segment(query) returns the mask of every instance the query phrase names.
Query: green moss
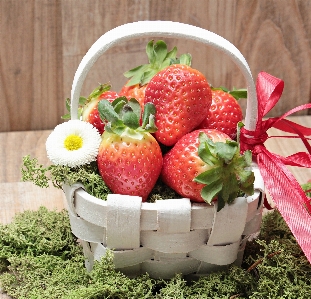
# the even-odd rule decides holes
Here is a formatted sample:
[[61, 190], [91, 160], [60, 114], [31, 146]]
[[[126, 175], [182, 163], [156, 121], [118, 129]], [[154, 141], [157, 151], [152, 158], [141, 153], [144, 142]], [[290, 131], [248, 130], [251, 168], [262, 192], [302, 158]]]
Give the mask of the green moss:
[[172, 189], [162, 182], [160, 178], [155, 185], [153, 189], [149, 195], [147, 201], [150, 202], [155, 202], [156, 200], [160, 200], [177, 198], [181, 198], [181, 196]]
[[311, 267], [281, 216], [278, 212], [269, 213], [263, 220], [261, 232], [257, 240], [248, 243], [245, 253], [243, 267], [232, 266], [226, 271], [221, 271], [193, 281], [187, 280], [179, 275], [167, 281], [152, 279], [147, 275], [132, 279], [114, 270], [112, 253], [108, 253], [102, 260], [95, 263], [92, 272], [87, 272], [84, 265], [84, 258], [81, 248], [76, 239], [71, 233], [68, 216], [65, 211], [60, 212], [50, 211], [43, 207], [33, 213], [28, 211], [17, 216], [11, 224], [5, 225], [0, 225], [0, 282], [1, 288], [14, 298], [24, 299], [85, 298], [89, 299], [112, 298], [149, 298], [156, 299], [211, 298], [215, 299], [220, 298], [311, 298]]
[[50, 182], [55, 187], [61, 189], [64, 183], [68, 185], [71, 185], [78, 182], [82, 183], [89, 194], [101, 199], [106, 200], [107, 196], [111, 192], [99, 174], [96, 162], [92, 162], [88, 164], [79, 167], [71, 168], [67, 166], [57, 165], [44, 166], [38, 163], [38, 159], [27, 156], [23, 157], [23, 164], [21, 169], [22, 181], [29, 181], [42, 188], [48, 188]]
[[41, 207], [38, 211], [27, 211], [21, 214], [17, 215], [12, 223], [4, 226], [0, 226], [0, 257], [2, 260], [14, 255], [20, 256], [27, 255], [37, 256], [43, 254], [48, 254], [62, 257], [64, 259], [70, 258], [78, 252], [81, 252], [80, 248], [76, 245], [76, 238], [71, 232], [70, 224], [68, 220], [68, 216], [66, 210], [59, 213], [52, 211], [48, 211], [45, 207]]

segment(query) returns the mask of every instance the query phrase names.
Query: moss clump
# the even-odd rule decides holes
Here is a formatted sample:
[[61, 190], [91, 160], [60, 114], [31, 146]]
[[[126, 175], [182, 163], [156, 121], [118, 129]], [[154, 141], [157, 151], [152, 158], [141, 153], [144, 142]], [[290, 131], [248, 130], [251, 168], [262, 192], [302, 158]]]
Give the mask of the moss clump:
[[101, 199], [106, 200], [107, 196], [111, 192], [99, 174], [96, 162], [73, 168], [67, 166], [57, 165], [44, 166], [38, 163], [38, 159], [28, 156], [23, 157], [23, 164], [21, 169], [22, 177], [22, 181], [29, 181], [42, 188], [49, 188], [49, 181], [56, 188], [61, 189], [64, 183], [68, 185], [72, 185], [78, 182], [84, 185], [85, 190], [90, 194]]
[[178, 198], [182, 198], [182, 196], [181, 196], [172, 189], [162, 182], [160, 178], [155, 185], [153, 189], [149, 195], [147, 201], [150, 202], [155, 202], [156, 200], [160, 200]]
[[221, 271], [191, 282], [179, 275], [167, 281], [151, 279], [147, 274], [134, 279], [129, 278], [114, 269], [112, 253], [108, 253], [101, 261], [95, 262], [92, 272], [85, 270], [83, 253], [76, 239], [71, 233], [68, 216], [65, 211], [59, 212], [49, 211], [43, 207], [35, 212], [26, 212], [17, 216], [11, 224], [0, 226], [0, 282], [1, 288], [14, 298], [24, 299], [85, 298], [89, 299], [112, 298], [149, 298], [156, 299], [191, 298], [229, 298], [259, 298], [311, 298], [311, 267], [281, 216], [278, 212], [269, 213], [263, 220], [261, 232], [257, 240], [248, 243], [244, 256], [244, 262], [242, 267], [231, 266], [227, 271]]

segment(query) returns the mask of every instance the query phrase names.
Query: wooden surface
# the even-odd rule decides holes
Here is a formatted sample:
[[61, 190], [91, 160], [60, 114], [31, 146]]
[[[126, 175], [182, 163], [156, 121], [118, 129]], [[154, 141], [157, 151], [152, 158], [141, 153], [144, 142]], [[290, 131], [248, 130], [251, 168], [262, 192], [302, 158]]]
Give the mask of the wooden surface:
[[[237, 46], [248, 61], [254, 77], [262, 70], [283, 79], [286, 83], [282, 99], [270, 114], [276, 116], [300, 104], [310, 102], [311, 86], [311, 1], [307, 0], [194, 0], [94, 0], [90, 1], [78, 0], [0, 0], [0, 103], [2, 108], [0, 127], [0, 132], [52, 129], [61, 121], [60, 117], [65, 111], [64, 99], [70, 96], [71, 85], [76, 68], [89, 47], [105, 32], [121, 24], [141, 20], [169, 20], [187, 23], [207, 29], [224, 37]], [[88, 95], [97, 84], [110, 81], [117, 92], [125, 81], [121, 73], [147, 60], [144, 51], [147, 40], [135, 40], [112, 49], [99, 59], [85, 82], [82, 95]], [[170, 45], [178, 44], [179, 53], [190, 52], [193, 56], [193, 66], [202, 71], [213, 85], [223, 85], [229, 87], [245, 87], [245, 82], [238, 70], [232, 62], [221, 54], [204, 46], [181, 41], [167, 40]]]
[[48, 165], [49, 161], [46, 155], [45, 146], [46, 139], [50, 133], [49, 129], [40, 131], [35, 131], [0, 133], [1, 154], [0, 155], [1, 166], [0, 175], [0, 204], [1, 208], [0, 213], [0, 223], [7, 223], [11, 221], [15, 214], [27, 210], [35, 210], [42, 205], [52, 209], [60, 210], [64, 208], [64, 195], [62, 191], [52, 187], [47, 189], [38, 187], [29, 182], [21, 182], [21, 172], [22, 158], [26, 155], [30, 155], [32, 158], [37, 157], [39, 164]]

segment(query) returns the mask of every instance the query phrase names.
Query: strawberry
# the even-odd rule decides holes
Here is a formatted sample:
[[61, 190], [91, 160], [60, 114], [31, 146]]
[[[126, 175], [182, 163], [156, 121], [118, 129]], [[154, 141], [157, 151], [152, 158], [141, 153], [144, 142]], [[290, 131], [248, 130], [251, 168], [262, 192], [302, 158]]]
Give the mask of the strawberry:
[[145, 201], [155, 184], [160, 174], [162, 166], [162, 155], [160, 147], [154, 137], [150, 134], [156, 131], [154, 124], [155, 107], [151, 104], [145, 106], [141, 127], [139, 124], [141, 109], [138, 101], [134, 99], [128, 100], [124, 97], [120, 97], [111, 103], [106, 100], [99, 101], [98, 108], [101, 118], [108, 121], [105, 128], [99, 150], [97, 161], [99, 172], [106, 184], [114, 193], [139, 196]]
[[200, 129], [216, 129], [225, 133], [232, 139], [235, 139], [237, 134], [237, 126], [238, 122], [242, 121], [243, 117], [242, 109], [238, 103], [237, 99], [241, 97], [246, 98], [247, 96], [245, 90], [235, 90], [230, 92], [221, 88], [217, 89], [212, 88], [212, 102], [208, 112], [207, 116], [201, 123], [197, 128]]
[[211, 129], [203, 129], [193, 131], [183, 136], [163, 158], [163, 165], [161, 175], [163, 182], [182, 196], [189, 198], [193, 201], [211, 203], [217, 197], [219, 210], [227, 203], [232, 203], [235, 198], [242, 192], [249, 194], [253, 193], [254, 174], [249, 170], [252, 160], [251, 152], [247, 151], [241, 156], [238, 143], [230, 139], [225, 133]]
[[87, 100], [85, 105], [83, 108], [82, 117], [83, 121], [89, 122], [90, 123], [95, 127], [97, 128], [100, 134], [103, 134], [105, 126], [107, 122], [101, 120], [98, 111], [98, 104], [100, 100], [105, 99], [109, 100], [111, 102], [115, 99], [119, 97], [119, 96], [116, 92], [112, 91], [110, 91], [110, 85], [104, 84], [106, 85], [101, 85], [95, 89], [94, 90], [90, 95]]
[[161, 143], [168, 146], [172, 146], [184, 135], [196, 128], [203, 120], [206, 116], [210, 107], [212, 100], [211, 89], [204, 75], [197, 70], [186, 65], [178, 64], [174, 64], [157, 73], [149, 82], [145, 92], [145, 103], [153, 103], [156, 108], [156, 125], [159, 129], [155, 134], [155, 138]]
[[148, 57], [149, 63], [134, 68], [124, 73], [124, 76], [129, 79], [127, 83], [123, 86], [119, 92], [120, 96], [125, 96], [129, 99], [130, 98], [136, 98], [140, 104], [143, 110], [145, 91], [146, 87], [152, 77], [156, 74], [161, 70], [174, 63], [180, 63], [190, 65], [191, 61], [191, 57], [190, 54], [184, 54], [179, 57], [181, 58], [176, 57], [177, 52], [177, 48], [175, 47], [170, 51], [168, 52], [166, 43], [162, 40], [156, 41], [155, 45], [153, 40], [147, 44], [146, 48], [146, 52]]
[[137, 100], [143, 110], [144, 104], [145, 90], [147, 86], [147, 84], [143, 85], [137, 84], [129, 86], [127, 85], [125, 85], [123, 86], [119, 93], [120, 96], [126, 96], [128, 99], [133, 98], [137, 99]]

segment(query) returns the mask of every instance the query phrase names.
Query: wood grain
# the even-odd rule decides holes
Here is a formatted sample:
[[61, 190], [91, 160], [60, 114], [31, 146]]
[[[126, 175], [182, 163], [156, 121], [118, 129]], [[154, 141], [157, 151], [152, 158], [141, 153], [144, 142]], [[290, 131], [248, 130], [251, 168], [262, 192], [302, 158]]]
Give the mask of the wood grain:
[[[76, 68], [90, 46], [105, 32], [121, 24], [141, 20], [171, 20], [187, 23], [210, 30], [224, 37], [237, 46], [248, 61], [254, 77], [262, 70], [285, 80], [285, 89], [281, 100], [269, 114], [275, 116], [280, 115], [297, 105], [310, 102], [311, 88], [311, 1], [299, 0], [283, 0], [217, 0], [161, 0], [161, 5], [156, 0], [104, 0], [85, 1], [81, 0], [8, 0], [0, 1], [1, 25], [0, 38], [2, 46], [0, 48], [0, 100], [3, 113], [0, 119], [0, 131], [22, 131], [42, 129], [51, 129], [61, 122], [60, 116], [65, 113], [64, 102], [65, 98], [70, 96], [71, 85]], [[117, 92], [125, 82], [123, 72], [146, 61], [144, 48], [147, 40], [141, 39], [122, 44], [107, 52], [95, 65], [87, 78], [81, 94], [86, 96], [98, 83], [111, 82]], [[195, 43], [188, 43], [172, 40], [167, 40], [170, 46], [176, 43], [180, 50], [179, 53], [190, 52], [193, 56], [193, 66], [203, 72], [211, 83], [216, 86], [223, 85], [229, 88], [245, 86], [245, 82], [236, 66], [228, 58], [216, 51]], [[240, 103], [245, 110], [245, 101]], [[307, 110], [299, 114], [308, 114]]]
[[34, 211], [38, 210], [40, 206], [44, 206], [50, 210], [60, 211], [66, 207], [64, 194], [62, 190], [53, 188], [52, 186], [49, 188], [41, 188], [36, 186], [30, 182], [16, 182], [12, 183], [0, 183], [1, 194], [0, 195], [0, 202], [2, 207], [0, 211], [0, 219], [2, 224], [6, 224], [11, 222], [15, 216], [15, 215], [23, 212], [29, 210]]
[[1, 39], [0, 56], [1, 61], [0, 68], [0, 98], [2, 110], [0, 121], [0, 132], [10, 131], [44, 129], [54, 126], [59, 120], [64, 106], [62, 90], [62, 56], [61, 13], [58, 0], [27, 0], [23, 1], [15, 0], [9, 1], [0, 1], [1, 20], [0, 41]]
[[49, 161], [46, 155], [45, 146], [45, 142], [47, 138], [51, 131], [47, 130], [41, 131], [12, 132], [8, 133], [0, 133], [0, 142], [1, 146], [0, 159], [1, 163], [0, 172], [0, 183], [5, 182], [11, 183], [21, 181], [21, 172], [22, 158], [27, 155], [29, 155], [33, 158], [37, 158], [39, 163], [44, 165], [48, 165]]

